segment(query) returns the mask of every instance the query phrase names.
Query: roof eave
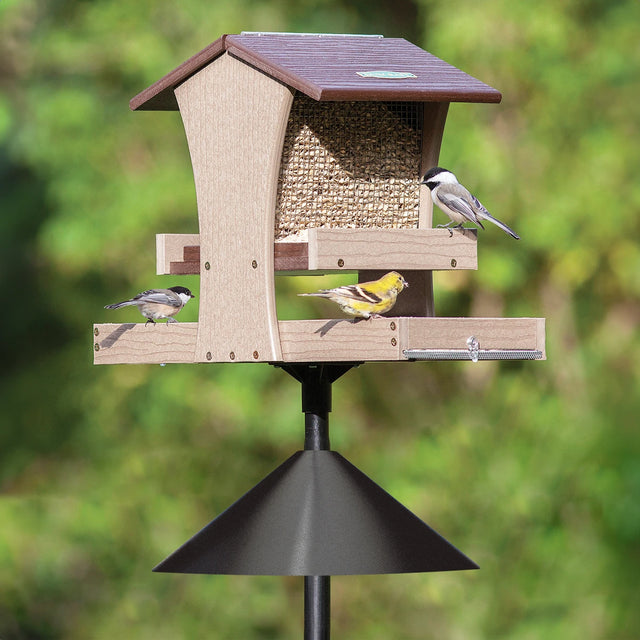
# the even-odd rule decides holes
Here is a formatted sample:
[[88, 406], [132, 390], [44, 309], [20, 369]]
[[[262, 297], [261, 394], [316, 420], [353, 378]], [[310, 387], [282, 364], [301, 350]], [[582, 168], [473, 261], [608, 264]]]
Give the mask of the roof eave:
[[196, 73], [207, 64], [224, 53], [226, 49], [225, 42], [227, 35], [225, 34], [184, 62], [179, 66], [130, 100], [130, 110], [178, 110], [178, 106], [174, 91], [176, 86]]
[[221, 55], [227, 52], [262, 72], [318, 101], [377, 101], [456, 102], [491, 103], [499, 103], [502, 98], [501, 92], [470, 77], [476, 86], [417, 89], [397, 84], [383, 89], [378, 86], [368, 91], [361, 86], [332, 88], [319, 85], [247, 47], [243, 46], [239, 39], [225, 34], [196, 54], [165, 76], [131, 99], [129, 107], [133, 110], [179, 110], [174, 91], [176, 87]]

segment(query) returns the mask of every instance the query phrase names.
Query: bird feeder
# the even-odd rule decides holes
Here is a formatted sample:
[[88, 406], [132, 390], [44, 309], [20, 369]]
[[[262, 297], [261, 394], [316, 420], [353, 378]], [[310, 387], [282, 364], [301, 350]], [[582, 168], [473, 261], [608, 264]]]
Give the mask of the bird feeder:
[[[223, 36], [131, 100], [132, 110], [180, 110], [193, 164], [200, 234], [162, 234], [157, 236], [157, 274], [200, 274], [198, 323], [153, 324], [94, 324], [94, 360], [95, 364], [265, 362], [281, 367], [301, 383], [305, 426], [305, 446], [155, 568], [170, 572], [305, 575], [305, 638], [328, 638], [329, 575], [470, 569], [478, 566], [329, 447], [328, 426], [332, 383], [357, 363], [457, 359], [545, 359], [545, 326], [542, 318], [447, 318], [435, 316], [432, 271], [477, 269], [477, 231], [432, 229], [432, 201], [419, 176], [437, 164], [449, 102], [499, 102], [502, 94], [405, 40], [378, 36], [243, 33]], [[361, 281], [372, 280], [391, 270], [399, 271], [410, 284], [388, 316], [361, 320], [346, 319], [280, 320], [276, 311], [275, 276], [355, 272]]]
[[[468, 342], [472, 337], [482, 358], [501, 357], [545, 358], [543, 318], [435, 318], [432, 283], [433, 270], [477, 269], [477, 231], [432, 229], [432, 203], [427, 187], [418, 183], [423, 172], [437, 163], [449, 102], [500, 102], [501, 93], [405, 40], [375, 36], [335, 36], [250, 33], [223, 36], [131, 100], [133, 110], [180, 110], [193, 164], [200, 234], [162, 234], [157, 236], [157, 274], [200, 274], [199, 322], [154, 327], [110, 324], [96, 325], [95, 363], [262, 362], [270, 363], [404, 361], [450, 352], [449, 357], [472, 357]], [[277, 275], [357, 272], [361, 281], [370, 280], [394, 268], [411, 284], [399, 297], [390, 318], [375, 318], [366, 322], [340, 321], [327, 327], [327, 320], [278, 320], [274, 282]]]

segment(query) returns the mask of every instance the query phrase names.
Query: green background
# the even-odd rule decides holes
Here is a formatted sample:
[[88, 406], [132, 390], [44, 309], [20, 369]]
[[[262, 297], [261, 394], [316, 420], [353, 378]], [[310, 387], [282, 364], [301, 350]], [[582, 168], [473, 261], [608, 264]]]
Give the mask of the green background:
[[[155, 277], [155, 232], [198, 232], [193, 177], [182, 125], [176, 113], [131, 113], [127, 100], [224, 33], [246, 30], [375, 33], [406, 38], [503, 92], [501, 105], [451, 105], [440, 160], [523, 238], [517, 243], [493, 226], [479, 234], [479, 271], [436, 274], [437, 314], [547, 317], [547, 361], [518, 363], [434, 363], [365, 365], [335, 384], [332, 446], [482, 566], [475, 572], [333, 578], [332, 633], [339, 638], [631, 640], [638, 637], [640, 568], [640, 366], [639, 127], [640, 5], [637, 0], [433, 1], [262, 0], [157, 2], [3, 0], [0, 4], [0, 282], [4, 299], [0, 348], [0, 639], [295, 638], [302, 637], [302, 578], [195, 576], [151, 573], [153, 567], [303, 444], [298, 383], [269, 365], [92, 366], [92, 322], [138, 321], [135, 310], [105, 311], [103, 306], [150, 287], [183, 284], [198, 293], [198, 278]], [[320, 287], [319, 279], [285, 280], [279, 285], [280, 309], [286, 315], [296, 292]], [[303, 312], [331, 315], [331, 307], [303, 303]], [[181, 313], [180, 320], [197, 320], [197, 298]]]

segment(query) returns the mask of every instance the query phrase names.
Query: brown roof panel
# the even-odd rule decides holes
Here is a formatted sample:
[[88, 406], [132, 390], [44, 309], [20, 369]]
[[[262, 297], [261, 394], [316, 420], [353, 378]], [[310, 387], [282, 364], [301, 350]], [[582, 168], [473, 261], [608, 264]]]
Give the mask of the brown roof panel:
[[241, 59], [254, 67], [317, 100], [383, 100], [469, 102], [500, 102], [501, 93], [404, 39], [371, 36], [279, 34], [243, 34], [224, 36], [131, 100], [131, 109], [178, 109], [173, 91], [176, 86], [226, 50], [229, 54]]

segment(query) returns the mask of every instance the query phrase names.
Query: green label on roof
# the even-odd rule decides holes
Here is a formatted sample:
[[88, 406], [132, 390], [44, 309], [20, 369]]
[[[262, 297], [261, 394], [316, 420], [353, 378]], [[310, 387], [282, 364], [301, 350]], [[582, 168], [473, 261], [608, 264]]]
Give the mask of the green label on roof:
[[416, 78], [417, 76], [412, 73], [408, 72], [388, 71], [379, 70], [377, 71], [369, 71], [357, 72], [357, 76], [358, 75], [364, 78], [392, 79]]

